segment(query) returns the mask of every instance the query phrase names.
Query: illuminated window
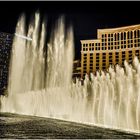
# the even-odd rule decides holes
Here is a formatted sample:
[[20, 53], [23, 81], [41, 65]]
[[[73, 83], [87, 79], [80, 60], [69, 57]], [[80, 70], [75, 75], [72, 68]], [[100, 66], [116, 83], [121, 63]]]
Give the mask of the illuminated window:
[[124, 39], [123, 34], [122, 32], [121, 34], [121, 40], [123, 40]]
[[131, 31], [131, 39], [133, 39], [133, 31]]
[[136, 50], [135, 55], [138, 56], [139, 56], [139, 50]]
[[138, 37], [137, 36], [137, 31], [135, 29], [134, 34], [134, 38]]
[[120, 35], [121, 34], [117, 33], [117, 40], [120, 40]]
[[123, 51], [122, 54], [125, 54], [125, 51]]
[[99, 63], [96, 63], [96, 66], [99, 66]]
[[82, 58], [85, 60], [88, 58], [86, 57]]
[[137, 31], [138, 38], [140, 38], [140, 30]]
[[124, 32], [124, 40], [126, 40], [126, 32]]
[[93, 53], [90, 53], [90, 57], [93, 56]]
[[128, 39], [132, 38], [130, 36], [130, 31], [128, 31], [127, 36]]
[[132, 51], [129, 51], [129, 55], [132, 55]]
[[115, 41], [117, 41], [117, 36], [115, 32], [114, 38], [115, 36]]

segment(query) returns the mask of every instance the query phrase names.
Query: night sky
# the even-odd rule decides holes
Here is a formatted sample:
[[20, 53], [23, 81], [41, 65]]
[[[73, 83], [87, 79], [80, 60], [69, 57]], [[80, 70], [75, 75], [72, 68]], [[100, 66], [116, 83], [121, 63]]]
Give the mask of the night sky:
[[96, 2], [95, 1], [89, 2], [71, 2], [64, 1], [62, 2], [55, 1], [57, 2], [44, 1], [40, 2], [34, 1], [26, 2], [28, 1], [20, 2], [17, 1], [13, 2], [0, 2], [0, 31], [3, 32], [14, 33], [15, 28], [19, 15], [24, 12], [25, 13], [27, 17], [27, 21], [28, 21], [33, 13], [37, 10], [39, 10], [43, 18], [44, 14], [47, 18], [49, 30], [52, 26], [60, 15], [64, 14], [66, 19], [66, 23], [70, 24], [71, 23], [72, 23], [74, 30], [76, 58], [80, 58], [80, 49], [81, 51], [80, 40], [83, 39], [96, 39], [97, 37], [97, 29], [105, 28], [109, 28], [129, 25], [140, 24], [140, 2], [129, 2], [123, 1], [125, 2], [117, 1], [119, 2], [110, 1], [106, 2], [102, 1]]

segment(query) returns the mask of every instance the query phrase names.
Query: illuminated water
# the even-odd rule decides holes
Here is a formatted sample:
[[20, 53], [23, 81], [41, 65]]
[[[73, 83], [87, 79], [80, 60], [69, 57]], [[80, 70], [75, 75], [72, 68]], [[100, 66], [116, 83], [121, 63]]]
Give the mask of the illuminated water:
[[[44, 51], [45, 41], [47, 29], [44, 20], [41, 25], [39, 13], [36, 13], [35, 20], [30, 23], [27, 34], [25, 28], [25, 16], [22, 16], [19, 20], [16, 29], [17, 36], [15, 36], [13, 46], [8, 89], [8, 97], [1, 97], [1, 112], [7, 112], [31, 115], [42, 116], [68, 120], [73, 121], [98, 125], [105, 127], [115, 128], [132, 131], [140, 132], [140, 66], [139, 61], [135, 57], [133, 68], [125, 62], [125, 69], [118, 66], [116, 68], [116, 72], [111, 66], [108, 73], [97, 73], [97, 76], [91, 75], [91, 80], [89, 80], [87, 75], [83, 86], [77, 79], [76, 84], [72, 83], [71, 75], [72, 77], [73, 49], [73, 33], [71, 27], [65, 31], [65, 28], [63, 18], [60, 18], [56, 24], [56, 26], [48, 44], [47, 55], [47, 59]], [[25, 38], [22, 36], [28, 36]]]

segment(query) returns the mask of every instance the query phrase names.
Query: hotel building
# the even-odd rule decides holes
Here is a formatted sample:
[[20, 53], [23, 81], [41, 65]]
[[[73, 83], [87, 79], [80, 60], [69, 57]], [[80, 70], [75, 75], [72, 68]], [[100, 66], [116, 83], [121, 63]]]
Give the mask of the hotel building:
[[80, 60], [75, 60], [73, 63], [73, 75], [72, 76], [73, 78], [77, 77], [81, 77], [81, 66], [80, 62], [81, 64]]
[[124, 61], [125, 59], [128, 63], [132, 63], [134, 56], [137, 56], [139, 59], [140, 61], [140, 25], [134, 25], [132, 26], [127, 26], [118, 28], [102, 29], [98, 29], [97, 38], [99, 39], [89, 40], [81, 40], [81, 77], [83, 77], [87, 72], [87, 74], [92, 73], [96, 74], [96, 71], [104, 70], [105, 72], [109, 67], [110, 65], [114, 65], [118, 64], [122, 66], [124, 65]]

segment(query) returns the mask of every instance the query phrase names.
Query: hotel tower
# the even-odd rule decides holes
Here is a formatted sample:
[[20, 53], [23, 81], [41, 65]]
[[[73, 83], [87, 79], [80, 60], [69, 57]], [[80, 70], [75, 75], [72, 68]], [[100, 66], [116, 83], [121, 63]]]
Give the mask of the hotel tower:
[[131, 26], [128, 26], [117, 28], [102, 29], [98, 29], [97, 36], [98, 39], [90, 40], [81, 40], [81, 77], [83, 77], [87, 72], [87, 74], [92, 73], [96, 73], [96, 71], [104, 70], [105, 72], [109, 67], [110, 65], [114, 65], [118, 64], [121, 66], [125, 65], [124, 64], [124, 61], [125, 59], [128, 63], [132, 63], [134, 56], [137, 56], [139, 59], [140, 61], [140, 25], [135, 25]]

